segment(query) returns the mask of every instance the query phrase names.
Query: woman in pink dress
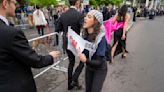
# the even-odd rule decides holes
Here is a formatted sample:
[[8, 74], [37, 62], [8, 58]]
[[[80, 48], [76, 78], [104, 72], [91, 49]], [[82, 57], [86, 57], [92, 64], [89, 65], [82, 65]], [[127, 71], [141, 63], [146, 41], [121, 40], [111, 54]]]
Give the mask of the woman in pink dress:
[[113, 20], [113, 23], [117, 21], [119, 23], [123, 22], [124, 26], [120, 28], [114, 32], [114, 42], [111, 53], [112, 57], [112, 61], [113, 59], [113, 57], [121, 53], [122, 51], [122, 58], [125, 58], [126, 56], [126, 51], [127, 53], [126, 48], [126, 32], [128, 25], [128, 21], [129, 23], [130, 16], [127, 12], [128, 8], [127, 5], [123, 5], [118, 11], [118, 12], [115, 16]]

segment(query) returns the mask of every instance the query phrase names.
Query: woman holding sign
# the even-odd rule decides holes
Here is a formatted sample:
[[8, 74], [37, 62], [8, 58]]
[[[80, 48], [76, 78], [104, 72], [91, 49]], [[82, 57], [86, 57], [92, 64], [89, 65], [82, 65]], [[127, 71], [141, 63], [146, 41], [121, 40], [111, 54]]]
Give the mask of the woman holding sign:
[[105, 59], [105, 55], [107, 44], [105, 37], [104, 30], [101, 29], [101, 28], [103, 21], [103, 14], [96, 10], [91, 10], [86, 16], [84, 19], [84, 24], [83, 26], [84, 30], [83, 34], [85, 41], [86, 39], [85, 50], [84, 49], [83, 53], [79, 53], [79, 58], [82, 62], [86, 63], [86, 72], [85, 76], [86, 88], [86, 92], [101, 92], [102, 87], [105, 79], [106, 78], [107, 70], [107, 64]]

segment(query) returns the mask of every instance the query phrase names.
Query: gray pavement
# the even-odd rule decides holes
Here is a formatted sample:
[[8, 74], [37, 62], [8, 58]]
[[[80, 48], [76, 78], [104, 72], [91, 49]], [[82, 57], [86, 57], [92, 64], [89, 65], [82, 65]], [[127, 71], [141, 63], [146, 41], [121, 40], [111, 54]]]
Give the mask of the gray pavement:
[[[163, 33], [164, 25], [163, 27], [164, 21], [164, 17], [158, 17], [154, 19], [156, 20], [143, 20], [135, 23], [135, 24], [130, 30], [128, 33], [127, 40], [127, 48], [130, 53], [128, 54], [126, 59], [121, 59], [121, 56], [117, 56], [114, 60], [114, 64], [108, 65], [108, 72], [103, 88], [102, 92], [163, 92], [164, 90], [164, 80], [162, 79], [164, 76], [163, 71], [164, 73], [164, 48], [163, 50], [164, 44], [164, 31]], [[35, 79], [38, 91], [39, 92], [68, 92], [67, 89], [67, 73], [62, 72], [51, 69], [45, 73], [37, 78]], [[73, 92], [84, 92], [84, 84], [85, 86], [84, 79], [84, 71], [83, 71], [80, 77], [80, 82], [83, 86], [83, 90], [78, 91], [76, 90], [70, 91]], [[64, 61], [59, 65], [66, 67], [67, 67], [68, 63], [67, 59], [66, 61]], [[34, 69], [34, 75], [43, 70], [44, 69]], [[76, 62], [77, 66], [78, 62]], [[27, 34], [29, 33], [24, 33]]]
[[[39, 36], [37, 32], [37, 29], [35, 28], [31, 28], [33, 29], [26, 29], [22, 30], [25, 34], [28, 40]], [[54, 27], [50, 27], [50, 33], [54, 32], [55, 28]], [[49, 34], [49, 32], [47, 32], [44, 28], [44, 33], [47, 34]]]
[[150, 20], [146, 20], [136, 23], [128, 34], [127, 43], [127, 49], [128, 49], [130, 53], [129, 53], [127, 58], [123, 60], [122, 61], [118, 55], [115, 60], [115, 64], [113, 65], [109, 65], [108, 70], [108, 75], [105, 82], [103, 90], [103, 92], [163, 92], [164, 90], [164, 80], [162, 79], [164, 76], [163, 71], [164, 73], [164, 56], [163, 58], [164, 52], [164, 48], [163, 50], [164, 44], [164, 31], [163, 33], [164, 26], [162, 26], [164, 22], [164, 17], [160, 17], [152, 21]]

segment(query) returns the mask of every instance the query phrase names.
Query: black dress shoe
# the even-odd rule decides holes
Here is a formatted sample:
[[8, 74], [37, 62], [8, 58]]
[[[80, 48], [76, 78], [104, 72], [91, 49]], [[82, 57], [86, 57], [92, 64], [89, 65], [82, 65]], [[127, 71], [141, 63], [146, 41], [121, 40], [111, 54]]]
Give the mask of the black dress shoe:
[[110, 63], [108, 64], [112, 64], [112, 60], [108, 61]]
[[72, 83], [68, 86], [68, 90], [81, 90], [82, 88], [81, 84], [80, 86], [78, 82], [72, 81]]
[[73, 86], [69, 85], [68, 88], [68, 90], [72, 90], [73, 88]]

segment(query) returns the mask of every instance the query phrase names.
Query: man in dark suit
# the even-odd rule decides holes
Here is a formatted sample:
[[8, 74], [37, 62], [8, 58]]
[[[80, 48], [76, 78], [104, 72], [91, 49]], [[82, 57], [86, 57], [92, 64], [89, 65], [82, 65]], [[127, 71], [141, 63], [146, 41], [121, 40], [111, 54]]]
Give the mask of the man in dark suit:
[[109, 19], [115, 15], [115, 12], [111, 4], [110, 4], [108, 8], [108, 10], [105, 15], [104, 17], [104, 21], [108, 20]]
[[102, 9], [103, 19], [103, 21], [105, 21], [105, 17], [108, 11], [107, 5], [106, 7], [105, 5]]
[[31, 69], [32, 68], [39, 68], [47, 66], [53, 64], [53, 58], [60, 56], [58, 51], [53, 51], [48, 54], [50, 55], [43, 56], [39, 55], [30, 47], [27, 39], [22, 31], [14, 28], [15, 27], [10, 26], [6, 17], [12, 17], [15, 15], [15, 11], [16, 5], [15, 7], [16, 1], [17, 0], [0, 0], [0, 91], [3, 92], [36, 92], [36, 86], [34, 81], [33, 76]]
[[69, 61], [68, 72], [68, 90], [70, 90], [74, 88], [81, 89], [81, 85], [80, 87], [78, 83], [78, 78], [84, 66], [84, 65], [81, 61], [78, 66], [75, 70], [75, 72], [73, 72], [73, 68], [75, 64], [75, 57], [71, 51], [67, 49], [67, 38], [68, 26], [72, 26], [71, 27], [76, 33], [80, 35], [80, 31], [84, 18], [84, 17], [79, 11], [78, 13], [78, 9], [80, 6], [80, 1], [78, 0], [69, 0], [70, 4], [71, 5], [69, 10], [68, 10], [64, 13], [62, 14], [58, 20], [57, 26], [56, 28], [56, 32], [63, 31], [63, 47], [64, 51], [66, 50], [68, 57]]

